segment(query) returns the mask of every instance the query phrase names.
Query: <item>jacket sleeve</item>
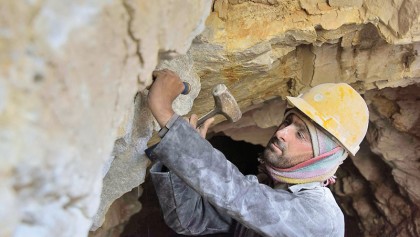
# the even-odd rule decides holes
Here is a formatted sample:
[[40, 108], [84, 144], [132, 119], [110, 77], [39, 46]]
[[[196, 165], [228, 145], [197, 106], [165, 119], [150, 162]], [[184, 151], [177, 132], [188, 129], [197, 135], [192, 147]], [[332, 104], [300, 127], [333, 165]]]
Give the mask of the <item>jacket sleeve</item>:
[[181, 179], [172, 172], [161, 172], [162, 168], [162, 164], [158, 162], [151, 167], [150, 172], [155, 189], [157, 193], [165, 221], [169, 227], [179, 234], [190, 235], [198, 235], [220, 233], [225, 233], [229, 232], [233, 220], [225, 213], [218, 210], [205, 200], [196, 192], [182, 181]]
[[[326, 200], [325, 192], [330, 190], [321, 187], [314, 191], [289, 192], [284, 190], [276, 190], [259, 183], [255, 176], [245, 176], [217, 150], [213, 148], [209, 142], [201, 138], [197, 132], [182, 118], [178, 118], [171, 128], [151, 154], [152, 158], [160, 161], [189, 186], [193, 188], [198, 194], [215, 206], [246, 227], [264, 236], [343, 236], [344, 224], [342, 214], [335, 202], [331, 204], [331, 199]], [[183, 195], [182, 193], [172, 195]]]

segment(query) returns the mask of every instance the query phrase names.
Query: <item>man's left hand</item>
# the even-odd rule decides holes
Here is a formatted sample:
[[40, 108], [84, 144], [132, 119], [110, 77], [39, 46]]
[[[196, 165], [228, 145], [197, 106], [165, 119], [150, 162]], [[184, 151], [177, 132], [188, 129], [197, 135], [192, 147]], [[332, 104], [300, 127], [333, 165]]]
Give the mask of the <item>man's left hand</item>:
[[190, 118], [188, 119], [187, 119], [192, 127], [196, 129], [199, 133], [201, 137], [205, 139], [206, 137], [207, 132], [210, 125], [214, 122], [214, 118], [207, 119], [201, 126], [197, 127], [197, 124], [198, 118], [196, 114], [192, 114]]

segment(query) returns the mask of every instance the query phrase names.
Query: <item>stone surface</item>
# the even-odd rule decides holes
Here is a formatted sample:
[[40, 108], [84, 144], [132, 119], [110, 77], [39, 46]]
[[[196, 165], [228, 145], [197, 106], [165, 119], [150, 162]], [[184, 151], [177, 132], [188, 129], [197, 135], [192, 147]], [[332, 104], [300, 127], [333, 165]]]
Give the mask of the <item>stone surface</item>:
[[202, 91], [193, 105], [193, 113], [204, 114], [213, 107], [212, 101], [207, 99], [213, 85], [217, 83], [225, 83], [244, 110], [251, 106], [278, 97], [283, 98], [287, 95], [296, 95], [308, 88], [324, 82], [348, 82], [361, 92], [377, 88], [405, 86], [419, 82], [419, 42], [415, 40], [408, 44], [390, 44], [373, 20], [365, 19], [361, 22], [360, 9], [354, 13], [354, 8], [332, 9], [335, 18], [324, 18], [328, 13], [309, 15], [297, 4], [271, 6], [247, 2], [229, 6], [226, 20], [220, 19], [215, 11], [207, 18], [207, 28], [194, 43], [189, 51], [195, 63], [197, 72], [201, 79]]
[[363, 1], [364, 0], [352, 0], [348, 1], [344, 0], [329, 0], [328, 3], [331, 7], [355, 7], [359, 8], [362, 7]]
[[[117, 0], [63, 1], [5, 1], [0, 5], [0, 150], [2, 154], [0, 172], [0, 236], [86, 236], [89, 228], [95, 229], [101, 226], [107, 211], [114, 201], [143, 182], [148, 163], [142, 153], [153, 131], [159, 129], [145, 106], [146, 87], [151, 83], [151, 73], [161, 61], [160, 68], [172, 68], [193, 85], [193, 91], [187, 96], [182, 96], [172, 105], [179, 114], [193, 113], [206, 114], [213, 106], [211, 91], [215, 84], [224, 83], [236, 98], [244, 114], [243, 119], [232, 125], [218, 117], [211, 133], [222, 132], [236, 139], [264, 145], [281, 119], [285, 106], [285, 96], [295, 96], [309, 88], [324, 82], [347, 82], [367, 97], [372, 115], [368, 138], [361, 156], [356, 157], [341, 170], [341, 178], [334, 190], [355, 233], [348, 236], [374, 236], [387, 235], [416, 236], [420, 234], [418, 173], [419, 137], [418, 86], [420, 82], [420, 5], [417, 0], [394, 1], [388, 0], [345, 1], [335, 0], [265, 0], [165, 1]], [[109, 220], [105, 227], [120, 226]]]
[[419, 111], [420, 105], [419, 85], [413, 85], [404, 88], [392, 89], [387, 88], [381, 91], [375, 93], [374, 91], [366, 93], [366, 97], [371, 106], [371, 120], [374, 124], [367, 137], [373, 152], [379, 155], [392, 169], [392, 175], [398, 185], [403, 187], [408, 197], [415, 204], [420, 205], [420, 187], [417, 185], [420, 180], [418, 159], [420, 156], [420, 133], [415, 132], [419, 131], [420, 123]]
[[[0, 149], [1, 153], [0, 184], [1, 195], [0, 236], [86, 236], [99, 205], [103, 177], [112, 162], [112, 151], [115, 142], [141, 128], [132, 128], [133, 101], [137, 91], [142, 90], [151, 82], [151, 74], [160, 59], [165, 59], [187, 52], [193, 38], [202, 31], [206, 17], [209, 13], [211, 1], [121, 1], [36, 1], [2, 1], [0, 23], [0, 66]], [[117, 176], [112, 183], [140, 183], [147, 164], [144, 157], [135, 157], [139, 175], [132, 180], [121, 180]], [[144, 137], [125, 149], [139, 149], [128, 153], [133, 154], [140, 153], [149, 137]], [[141, 127], [151, 130], [154, 124], [148, 119]]]
[[[150, 138], [153, 128], [153, 118], [149, 110], [144, 108], [147, 107], [146, 95], [139, 92], [135, 98], [135, 110], [134, 110], [131, 128], [129, 133], [115, 141], [113, 153], [114, 158], [111, 165], [104, 178], [101, 195], [101, 202], [98, 210], [96, 214], [93, 218], [93, 222], [91, 230], [95, 230], [102, 225], [105, 219], [105, 215], [113, 202], [118, 198], [143, 182], [146, 174], [146, 168], [150, 162], [144, 155], [144, 148], [145, 150], [147, 140], [145, 138]], [[147, 124], [148, 126], [143, 126]]]
[[[100, 227], [104, 221], [105, 215], [113, 202], [124, 194], [143, 183], [146, 175], [146, 169], [150, 162], [143, 152], [147, 147], [147, 141], [151, 138], [154, 127], [158, 126], [148, 108], [147, 107], [147, 92], [145, 91], [137, 94], [134, 100], [134, 111], [132, 111], [132, 118], [125, 135], [115, 141], [114, 147], [110, 161], [109, 169], [105, 170], [106, 174], [103, 180], [103, 185], [101, 195], [101, 202], [98, 210], [96, 214], [93, 218], [93, 223], [91, 229], [93, 231]], [[191, 91], [186, 95], [181, 95], [174, 101], [173, 105], [175, 112], [181, 115], [188, 113], [191, 109], [193, 100], [196, 98], [200, 90], [200, 83], [199, 78], [193, 69], [193, 62], [189, 56], [185, 55], [183, 56], [177, 56], [171, 60], [163, 60], [157, 67], [158, 71], [165, 68], [175, 71], [183, 80], [191, 85]]]
[[88, 236], [91, 237], [119, 237], [123, 231], [125, 226], [129, 220], [132, 215], [138, 212], [142, 209], [142, 203], [138, 202], [138, 198], [142, 195], [143, 191], [142, 187], [138, 187], [126, 193], [119, 198], [114, 201], [107, 212], [105, 217], [106, 221], [94, 232], [90, 232]]

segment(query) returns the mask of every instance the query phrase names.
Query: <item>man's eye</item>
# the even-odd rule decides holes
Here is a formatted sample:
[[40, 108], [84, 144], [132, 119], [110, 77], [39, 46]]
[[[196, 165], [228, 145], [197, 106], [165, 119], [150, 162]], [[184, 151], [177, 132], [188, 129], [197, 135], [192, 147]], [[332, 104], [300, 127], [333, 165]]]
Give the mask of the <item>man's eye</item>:
[[298, 137], [302, 139], [306, 138], [305, 137], [303, 133], [304, 132], [298, 132]]

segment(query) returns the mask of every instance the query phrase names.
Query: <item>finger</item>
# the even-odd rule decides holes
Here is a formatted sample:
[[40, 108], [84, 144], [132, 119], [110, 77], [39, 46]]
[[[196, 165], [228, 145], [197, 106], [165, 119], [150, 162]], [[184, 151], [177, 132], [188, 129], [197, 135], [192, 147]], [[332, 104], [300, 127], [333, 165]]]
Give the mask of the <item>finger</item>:
[[205, 138], [207, 133], [208, 129], [213, 122], [214, 122], [214, 118], [209, 118], [211, 119], [206, 120], [200, 128], [200, 133], [201, 137]]
[[196, 114], [192, 114], [190, 118], [190, 121], [189, 122], [191, 126], [195, 129], [197, 128], [197, 124], [198, 118]]

